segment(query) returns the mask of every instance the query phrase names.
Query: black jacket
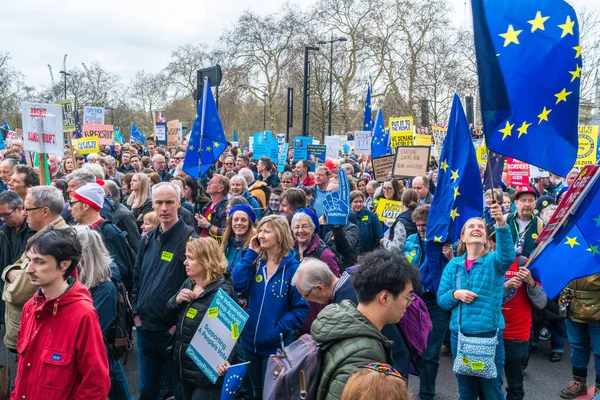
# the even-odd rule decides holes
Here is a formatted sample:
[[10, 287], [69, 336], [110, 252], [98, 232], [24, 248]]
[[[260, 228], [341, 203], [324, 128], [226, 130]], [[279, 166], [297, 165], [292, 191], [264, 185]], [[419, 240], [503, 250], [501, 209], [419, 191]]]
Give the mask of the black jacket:
[[127, 234], [127, 241], [135, 253], [137, 253], [141, 237], [135, 218], [130, 210], [121, 203], [118, 203], [112, 207], [113, 223], [120, 229]]
[[141, 227], [143, 223], [143, 216], [153, 210], [151, 197], [148, 197], [145, 201], [140, 207], [134, 208], [131, 209], [133, 215], [139, 230], [141, 231]]
[[139, 315], [141, 319], [141, 329], [152, 331], [166, 331], [173, 325], [169, 323], [166, 313], [166, 305], [168, 301], [179, 289], [187, 277], [183, 263], [185, 259], [185, 245], [190, 236], [198, 237], [191, 227], [187, 226], [180, 217], [178, 222], [166, 232], [162, 232], [160, 225], [148, 233], [141, 242], [135, 263], [132, 294], [131, 298], [134, 315]]
[[[181, 381], [185, 384], [201, 387], [214, 387], [213, 383], [207, 377], [190, 358], [185, 351], [199, 327], [215, 295], [219, 288], [223, 289], [229, 296], [235, 299], [233, 283], [228, 272], [225, 276], [220, 276], [216, 281], [208, 285], [202, 293], [190, 303], [185, 302], [179, 305], [176, 304], [176, 298], [179, 291], [174, 294], [168, 302], [166, 308], [170, 324], [176, 324], [176, 330], [174, 335], [173, 356], [175, 370]], [[191, 278], [187, 278], [182, 285], [180, 290], [185, 288], [192, 290], [193, 286]], [[188, 311], [192, 308], [197, 311], [193, 318], [189, 318]], [[217, 381], [217, 385], [222, 385], [222, 377]], [[235, 352], [233, 351], [230, 356], [230, 363]]]
[[28, 239], [33, 236], [36, 232], [28, 226], [27, 222], [25, 220], [22, 231], [17, 231], [5, 225], [0, 228], [0, 267], [2, 270], [7, 266], [12, 264], [18, 260], [24, 252]]
[[158, 174], [161, 180], [161, 182], [169, 182], [174, 176], [171, 174], [169, 172], [166, 168], [159, 173]]
[[101, 234], [103, 241], [115, 264], [118, 266], [121, 278], [127, 290], [131, 290], [133, 278], [134, 256], [127, 241], [127, 234], [120, 229], [111, 221], [106, 221], [106, 220], [97, 225], [95, 230]]
[[[215, 226], [219, 228], [218, 231], [217, 236], [223, 236], [227, 223], [227, 214], [226, 210], [227, 198], [225, 198], [218, 203], [214, 211], [209, 219], [210, 223]], [[209, 202], [202, 207], [201, 213], [203, 216], [206, 210], [213, 202]]]
[[338, 264], [341, 272], [344, 272], [347, 268], [356, 264], [358, 258], [360, 247], [360, 232], [358, 226], [350, 221], [354, 215], [350, 215], [347, 225], [333, 227], [330, 225], [326, 225], [323, 232], [326, 232], [324, 239], [325, 244], [331, 249], [338, 258]]

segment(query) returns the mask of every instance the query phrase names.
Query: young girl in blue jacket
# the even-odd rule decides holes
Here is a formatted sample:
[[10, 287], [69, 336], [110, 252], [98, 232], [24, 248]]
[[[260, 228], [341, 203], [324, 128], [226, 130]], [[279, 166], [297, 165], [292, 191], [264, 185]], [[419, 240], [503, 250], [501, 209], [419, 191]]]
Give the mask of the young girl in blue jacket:
[[286, 346], [292, 341], [292, 333], [301, 326], [308, 313], [309, 305], [301, 296], [291, 282], [298, 265], [293, 249], [294, 245], [288, 221], [285, 217], [272, 215], [262, 218], [257, 227], [257, 234], [251, 239], [248, 250], [239, 263], [234, 266], [233, 271], [234, 288], [236, 292], [249, 293], [247, 312], [249, 317], [241, 337], [241, 343], [246, 353], [246, 361], [250, 361], [252, 366], [248, 370], [255, 398], [262, 398], [262, 390], [269, 355], [275, 354], [282, 340]]
[[[485, 222], [479, 218], [469, 219], [462, 228], [459, 245], [457, 251], [458, 257], [453, 258], [444, 269], [438, 292], [438, 304], [443, 308], [452, 312], [450, 322], [452, 354], [456, 357], [459, 324], [462, 335], [470, 336], [489, 337], [498, 336], [495, 358], [498, 375], [496, 379], [487, 379], [457, 374], [459, 397], [464, 400], [478, 399], [480, 391], [485, 399], [504, 399], [502, 388], [502, 375], [504, 360], [504, 351], [502, 333], [505, 325], [502, 313], [502, 300], [505, 274], [515, 259], [515, 252], [511, 234], [503, 218], [501, 206], [497, 203], [490, 206], [491, 215], [496, 222], [497, 248], [495, 252], [489, 252]], [[462, 305], [461, 321], [459, 321], [459, 309]]]

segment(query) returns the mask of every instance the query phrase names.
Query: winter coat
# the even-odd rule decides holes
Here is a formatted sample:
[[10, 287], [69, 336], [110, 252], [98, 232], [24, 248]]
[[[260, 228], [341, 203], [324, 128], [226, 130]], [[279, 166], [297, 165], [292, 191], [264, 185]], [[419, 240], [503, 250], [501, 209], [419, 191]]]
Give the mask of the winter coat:
[[380, 222], [376, 214], [366, 208], [363, 208], [355, 215], [359, 223], [360, 239], [360, 254], [372, 251], [379, 247], [380, 241], [383, 236]]
[[146, 235], [140, 244], [140, 250], [137, 255], [134, 271], [133, 287], [131, 297], [133, 315], [138, 315], [142, 321], [141, 329], [151, 331], [166, 331], [172, 326], [167, 319], [165, 307], [168, 301], [179, 289], [187, 277], [183, 263], [185, 259], [185, 245], [191, 236], [197, 237], [196, 233], [179, 218], [178, 222], [166, 232], [162, 232], [160, 225]]
[[0, 228], [0, 268], [4, 269], [4, 268], [18, 260], [20, 256], [24, 253], [28, 239], [34, 235], [35, 231], [29, 227], [26, 221], [24, 221], [22, 229], [18, 231], [5, 225]]
[[252, 197], [254, 197], [259, 203], [262, 208], [268, 208], [268, 203], [265, 192], [262, 188], [267, 186], [267, 183], [257, 180], [249, 185], [248, 191]]
[[99, 283], [96, 287], [90, 289], [90, 292], [94, 307], [97, 312], [102, 332], [105, 332], [110, 326], [117, 316], [117, 309], [116, 311], [118, 297], [116, 285], [110, 280]]
[[416, 226], [412, 220], [413, 209], [409, 209], [401, 213], [386, 232], [384, 236], [390, 240], [384, 241], [383, 246], [386, 250], [403, 252], [407, 237], [417, 233]]
[[341, 272], [344, 272], [347, 268], [356, 264], [358, 258], [360, 247], [360, 232], [358, 226], [353, 223], [349, 220], [347, 225], [343, 226], [338, 226], [326, 229], [328, 231], [324, 237], [324, 241], [329, 248], [334, 252], [338, 258], [338, 263]]
[[[500, 329], [504, 329], [505, 323], [502, 313], [502, 301], [505, 277], [506, 273], [515, 259], [515, 251], [509, 228], [506, 226], [501, 228], [495, 227], [497, 238], [497, 250], [476, 259], [472, 265], [470, 272], [467, 272], [465, 264], [467, 254], [453, 258], [444, 269], [438, 292], [438, 303], [442, 309], [451, 310], [450, 330], [457, 333], [459, 324], [461, 332], [474, 335], [490, 332]], [[452, 297], [453, 292], [459, 289], [467, 289], [479, 295], [471, 304], [462, 303]], [[459, 323], [459, 307], [462, 307], [462, 317]]]
[[286, 346], [291, 343], [292, 332], [300, 327], [308, 312], [309, 306], [301, 297], [295, 286], [291, 285], [291, 281], [298, 267], [298, 263], [293, 250], [283, 259], [274, 273], [267, 281], [266, 277], [267, 269], [265, 260], [258, 260], [258, 253], [249, 248], [241, 260], [233, 269], [233, 281], [236, 292], [249, 293], [247, 312], [250, 316], [242, 333], [241, 344], [245, 349], [262, 356], [267, 356], [275, 353], [280, 346], [280, 333]]
[[[22, 309], [25, 304], [35, 293], [35, 289], [26, 273], [22, 272], [14, 282], [10, 283], [7, 282], [7, 275], [10, 270], [17, 269], [23, 271], [27, 268], [30, 261], [24, 251], [20, 258], [13, 264], [6, 267], [2, 273], [2, 279], [5, 283], [2, 298], [5, 302], [5, 330], [4, 343], [10, 349], [15, 350], [17, 347], [17, 333], [21, 320]], [[44, 231], [51, 227], [58, 229], [65, 229], [69, 228], [63, 218], [59, 216], [45, 227], [31, 237], [36, 237], [39, 233]]]
[[127, 242], [136, 254], [139, 247], [139, 243], [141, 238], [139, 230], [132, 212], [125, 206], [121, 203], [113, 204], [112, 211], [114, 224], [122, 231], [127, 233]]
[[140, 207], [136, 207], [131, 209], [133, 215], [136, 221], [137, 226], [141, 233], [141, 227], [143, 223], [143, 216], [148, 213], [153, 211], [152, 202], [151, 197], [148, 197]]
[[127, 235], [122, 231], [113, 223], [109, 221], [102, 221], [97, 225], [95, 229], [101, 236], [106, 247], [115, 263], [118, 267], [124, 284], [129, 291], [132, 286], [134, 261], [127, 242]]
[[393, 365], [391, 350], [391, 344], [373, 324], [362, 314], [357, 310], [356, 305], [345, 299], [339, 304], [331, 304], [324, 309], [313, 323], [311, 330], [311, 335], [321, 346], [329, 345], [323, 356], [321, 367], [320, 378], [317, 394], [317, 400], [326, 400], [340, 399], [347, 381], [352, 375], [357, 367], [374, 362], [384, 363]]
[[[177, 295], [181, 289], [193, 290], [193, 282], [191, 278], [186, 279], [178, 292], [171, 297], [167, 304], [167, 313], [170, 323], [176, 326], [174, 337], [173, 353], [174, 370], [182, 383], [189, 385], [201, 387], [213, 387], [214, 385], [185, 352], [192, 339], [199, 327], [215, 295], [219, 288], [223, 289], [229, 296], [235, 299], [232, 280], [230, 276], [227, 272], [225, 276], [218, 277], [216, 281], [208, 285], [200, 295], [190, 303], [184, 302], [178, 305], [176, 302]], [[224, 378], [218, 378], [217, 385], [221, 386]], [[229, 360], [231, 363], [234, 352], [232, 352]]]
[[70, 287], [60, 297], [47, 301], [39, 288], [36, 295], [25, 304], [18, 336], [18, 367], [11, 399], [26, 399], [62, 400], [67, 399], [105, 400], [108, 396], [111, 384], [105, 347], [97, 313], [93, 305], [89, 291], [79, 282], [69, 277]]
[[225, 255], [228, 262], [227, 271], [231, 273], [233, 268], [241, 259], [247, 251], [248, 247], [240, 245], [239, 247], [235, 245], [235, 241], [233, 233], [229, 238], [228, 244], [224, 250]]
[[252, 196], [249, 191], [245, 191], [242, 195], [249, 203], [256, 215], [257, 219], [257, 220], [261, 218], [262, 209], [258, 201], [253, 197]]
[[[522, 251], [520, 255], [527, 257], [529, 257], [537, 247], [536, 239], [543, 229], [543, 221], [537, 216], [533, 214], [531, 222], [526, 227], [523, 239]], [[512, 240], [513, 244], [516, 244], [519, 238], [519, 226], [516, 220], [517, 212], [504, 215], [506, 223], [509, 228], [512, 235]]]
[[265, 182], [267, 185], [268, 186], [272, 188], [276, 188], [280, 186], [280, 180], [278, 176], [276, 174], [272, 173], [265, 179], [262, 177], [261, 176], [261, 181]]

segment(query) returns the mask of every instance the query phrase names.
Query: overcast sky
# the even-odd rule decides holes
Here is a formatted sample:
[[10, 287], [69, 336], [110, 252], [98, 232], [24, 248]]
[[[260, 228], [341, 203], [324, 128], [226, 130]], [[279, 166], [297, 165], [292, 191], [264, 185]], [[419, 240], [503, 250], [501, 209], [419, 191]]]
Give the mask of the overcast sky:
[[[165, 67], [172, 51], [185, 43], [214, 43], [223, 30], [232, 25], [246, 8], [264, 15], [278, 10], [283, 2], [279, 0], [260, 0], [256, 1], [238, 0], [106, 0], [96, 3], [80, 0], [63, 0], [56, 2], [44, 0], [2, 0], [2, 27], [0, 51], [8, 51], [12, 58], [12, 65], [24, 73], [28, 85], [40, 86], [51, 84], [47, 64], [52, 64], [55, 79], [59, 79], [64, 54], [68, 54], [67, 68], [98, 60], [108, 70], [119, 75], [125, 82], [132, 78], [137, 70], [156, 72]], [[460, 25], [470, 23], [470, 11], [465, 8], [465, 0], [450, 0], [454, 8], [454, 20]], [[576, 4], [591, 8], [600, 9], [600, 0], [575, 0]], [[316, 0], [294, 0], [292, 4], [305, 8]]]

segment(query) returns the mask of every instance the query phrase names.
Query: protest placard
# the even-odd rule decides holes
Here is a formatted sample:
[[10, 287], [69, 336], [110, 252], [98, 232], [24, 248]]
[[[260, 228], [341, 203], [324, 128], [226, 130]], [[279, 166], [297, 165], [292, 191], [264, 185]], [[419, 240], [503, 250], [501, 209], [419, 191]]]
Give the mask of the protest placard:
[[310, 137], [298, 136], [294, 138], [294, 152], [293, 161], [296, 162], [302, 160], [306, 160], [308, 157], [307, 145], [312, 144], [312, 138]]
[[506, 184], [509, 186], [529, 186], [529, 177], [530, 173], [529, 168], [529, 164], [520, 161], [513, 158], [507, 157], [507, 180]]
[[415, 137], [414, 145], [419, 146], [431, 146], [432, 144], [432, 137], [431, 135], [423, 134], [416, 134]]
[[84, 106], [84, 113], [83, 120], [82, 124], [89, 124], [100, 125], [104, 124], [105, 108], [101, 107]]
[[578, 133], [579, 140], [578, 141], [578, 149], [577, 158], [575, 162], [574, 167], [580, 168], [586, 165], [595, 164], [597, 160], [598, 132], [599, 126], [580, 126]]
[[91, 136], [89, 137], [85, 137], [78, 139], [73, 139], [73, 147], [78, 153], [83, 155], [88, 154], [97, 153], [100, 151], [99, 144], [99, 140], [98, 136]]
[[[212, 301], [189, 345], [186, 350], [186, 354], [190, 357], [214, 384], [218, 380], [217, 367], [226, 363], [248, 319], [248, 314], [220, 288], [219, 288]], [[194, 318], [198, 312], [195, 308], [187, 307], [186, 318]]]
[[254, 141], [253, 139], [253, 152], [252, 159], [257, 160], [261, 157], [270, 157], [270, 143], [267, 139], [265, 132], [257, 132], [253, 134]]
[[289, 143], [282, 143], [279, 145], [278, 164], [278, 172], [284, 172], [285, 167], [289, 148]]
[[414, 146], [414, 134], [413, 117], [401, 117], [399, 118], [389, 118], [390, 128], [390, 145], [393, 151], [398, 147]]
[[170, 146], [176, 146], [179, 139], [179, 129], [180, 125], [179, 120], [173, 120], [167, 122], [167, 145]]
[[370, 155], [371, 151], [372, 131], [354, 131], [354, 145], [355, 153], [358, 154]]
[[22, 103], [21, 108], [23, 127], [23, 145], [24, 150], [33, 152], [60, 155], [64, 155], [64, 144], [63, 115], [62, 106], [53, 104]]
[[410, 146], [408, 147], [399, 147], [397, 148], [392, 172], [395, 177], [413, 177], [426, 175], [428, 168], [430, 158], [431, 146]]
[[373, 174], [376, 181], [382, 183], [392, 170], [394, 166], [395, 155], [388, 155], [375, 158], [371, 159], [373, 170]]
[[434, 145], [437, 151], [438, 156], [441, 155], [442, 147], [447, 132], [447, 128], [435, 125], [433, 126], [432, 127], [432, 135], [434, 143]]
[[90, 137], [97, 136], [99, 139], [99, 145], [110, 145], [114, 144], [113, 125], [97, 124], [93, 125], [82, 125], [82, 137]]
[[250, 152], [253, 152], [254, 150], [254, 138], [253, 136], [249, 136], [248, 138], [248, 142], [247, 146]]
[[348, 219], [350, 211], [350, 189], [348, 177], [346, 172], [343, 168], [339, 168], [338, 175], [339, 189], [327, 193], [323, 201], [324, 212], [328, 224], [335, 225], [340, 225], [344, 226], [348, 224]]
[[307, 146], [307, 152], [309, 164], [309, 168], [310, 172], [314, 172], [317, 166], [321, 165], [325, 163], [326, 155], [326, 145], [322, 144], [311, 144]]
[[339, 151], [341, 146], [341, 139], [336, 136], [326, 136], [324, 139], [324, 145], [325, 143], [327, 149], [326, 152], [326, 158], [335, 159], [337, 159], [339, 155]]
[[63, 116], [63, 132], [70, 132], [75, 131], [75, 119], [73, 107], [73, 104], [71, 100], [65, 100], [54, 103], [62, 106]]
[[488, 153], [485, 141], [481, 141], [480, 145], [476, 147], [476, 151], [477, 161], [479, 163], [486, 163], [488, 158]]
[[390, 200], [383, 198], [379, 198], [377, 205], [376, 212], [381, 222], [391, 221], [395, 221], [403, 210], [402, 202], [398, 201]]
[[157, 122], [155, 126], [155, 139], [157, 143], [157, 144], [161, 145], [162, 144], [166, 145], [167, 143], [167, 133], [168, 131], [166, 122], [160, 122], [162, 123]]

